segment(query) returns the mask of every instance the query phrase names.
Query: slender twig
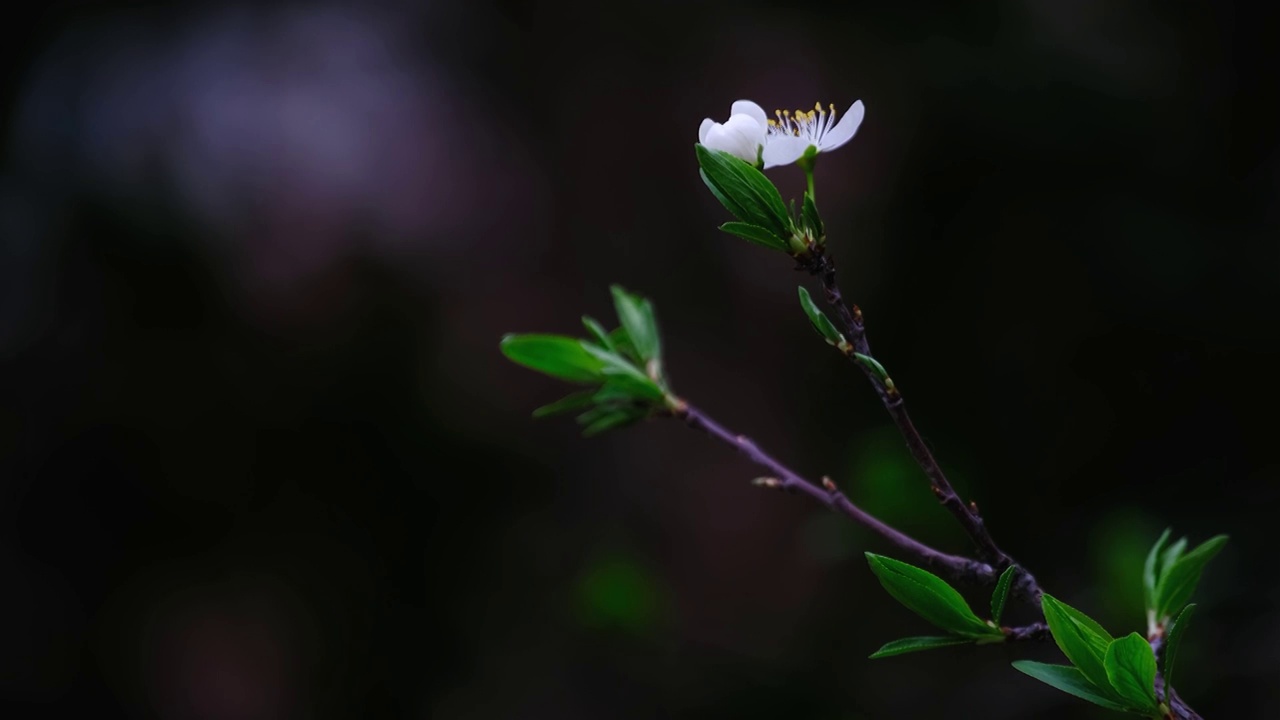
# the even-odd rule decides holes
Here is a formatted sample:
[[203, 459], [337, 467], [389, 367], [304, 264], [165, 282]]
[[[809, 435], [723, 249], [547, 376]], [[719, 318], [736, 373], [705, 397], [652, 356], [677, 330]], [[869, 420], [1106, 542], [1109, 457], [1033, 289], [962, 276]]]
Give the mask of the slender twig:
[[1169, 689], [1166, 697], [1164, 680], [1162, 674], [1157, 674], [1155, 681], [1155, 689], [1157, 698], [1161, 698], [1164, 703], [1169, 709], [1169, 714], [1165, 716], [1174, 720], [1203, 720], [1203, 717], [1183, 701], [1174, 689]]
[[[884, 382], [866, 363], [856, 362], [872, 384], [886, 409], [906, 442], [910, 453], [929, 479], [931, 488], [941, 504], [951, 513], [972, 540], [981, 558], [990, 563], [998, 571], [1016, 563], [992, 538], [975, 503], [964, 503], [949, 481], [911, 420], [897, 385]], [[872, 358], [863, 317], [859, 307], [845, 303], [837, 281], [834, 260], [818, 248], [808, 257], [800, 260], [800, 268], [819, 278], [829, 304], [833, 309], [855, 353]], [[1156, 695], [1169, 709], [1170, 720], [1204, 720], [1183, 701], [1171, 687], [1166, 696], [1163, 675], [1158, 674], [1155, 683]], [[1019, 564], [1013, 589], [1015, 593], [1038, 607], [1042, 591], [1033, 575]], [[1043, 640], [1052, 637], [1046, 624], [1037, 622], [1027, 626], [1004, 629], [1009, 640]], [[1162, 638], [1158, 637], [1151, 641], [1153, 651], [1159, 656]]]
[[1042, 622], [1036, 622], [1025, 626], [1003, 628], [1002, 629], [1008, 641], [1043, 641], [1053, 639], [1048, 625]]
[[745, 436], [733, 433], [696, 408], [683, 401], [675, 401], [672, 413], [693, 427], [735, 448], [755, 463], [765, 468], [775, 476], [776, 483], [768, 483], [782, 489], [805, 494], [827, 507], [839, 512], [871, 530], [899, 548], [953, 579], [981, 583], [991, 583], [996, 577], [996, 571], [988, 564], [971, 559], [943, 553], [916, 540], [884, 523], [860, 508], [851, 501], [830, 481], [825, 479], [822, 486], [807, 480], [785, 466], [765, 452], [753, 441]]
[[[1157, 699], [1164, 703], [1170, 709], [1170, 714], [1166, 716], [1175, 720], [1204, 720], [1201, 716], [1181, 699], [1174, 688], [1166, 686], [1163, 673], [1157, 673], [1155, 680], [1155, 690]], [[1158, 662], [1165, 647], [1165, 636], [1161, 631], [1150, 638], [1149, 643]]]
[[[907, 413], [901, 393], [896, 385], [886, 385], [865, 363], [857, 362], [867, 376], [904, 439], [913, 458], [922, 469], [929, 480], [931, 488], [941, 505], [950, 512], [973, 542], [981, 558], [999, 571], [1016, 563], [992, 538], [975, 503], [966, 504], [956, 492]], [[800, 267], [821, 280], [828, 304], [834, 309], [855, 353], [872, 357], [861, 311], [857, 306], [846, 304], [837, 282], [834, 260], [819, 249], [801, 262]], [[1014, 593], [1037, 606], [1042, 593], [1035, 578], [1020, 565], [1014, 585]]]

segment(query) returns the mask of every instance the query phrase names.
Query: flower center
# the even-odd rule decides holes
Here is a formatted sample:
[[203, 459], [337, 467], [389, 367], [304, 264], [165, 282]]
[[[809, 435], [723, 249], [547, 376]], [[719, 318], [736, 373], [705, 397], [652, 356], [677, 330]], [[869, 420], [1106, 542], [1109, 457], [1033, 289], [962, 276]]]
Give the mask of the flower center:
[[829, 110], [824, 110], [820, 103], [815, 103], [814, 109], [809, 111], [797, 110], [793, 113], [791, 111], [775, 110], [775, 119], [768, 119], [768, 132], [772, 135], [789, 135], [806, 138], [816, 145], [835, 123], [837, 114], [834, 104], [829, 105]]

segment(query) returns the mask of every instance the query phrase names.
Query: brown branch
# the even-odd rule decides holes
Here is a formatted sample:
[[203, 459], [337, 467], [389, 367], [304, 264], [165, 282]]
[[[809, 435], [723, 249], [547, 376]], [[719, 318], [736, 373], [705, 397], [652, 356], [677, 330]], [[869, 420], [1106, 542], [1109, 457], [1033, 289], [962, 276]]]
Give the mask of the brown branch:
[[1025, 626], [1001, 628], [1008, 641], [1046, 641], [1052, 639], [1051, 632], [1047, 624], [1042, 622], [1036, 622]]
[[730, 432], [698, 409], [681, 400], [673, 402], [673, 415], [684, 420], [687, 424], [735, 448], [753, 462], [767, 469], [775, 477], [767, 479], [764, 484], [785, 490], [804, 494], [863, 525], [902, 550], [921, 560], [928, 566], [953, 579], [983, 584], [993, 582], [997, 576], [996, 571], [988, 564], [971, 559], [943, 553], [916, 540], [884, 523], [860, 508], [851, 501], [828, 479], [820, 486], [800, 476], [773, 458], [747, 437]]
[[[941, 505], [948, 510], [972, 540], [981, 558], [999, 571], [1017, 562], [1000, 548], [991, 536], [975, 503], [965, 503], [956, 492], [912, 421], [905, 407], [902, 395], [895, 384], [882, 381], [878, 374], [866, 364], [858, 361], [852, 353], [872, 357], [861, 311], [857, 306], [847, 304], [837, 283], [834, 260], [817, 248], [810, 256], [800, 259], [800, 268], [819, 278], [824, 289], [828, 304], [833, 308], [852, 348], [848, 354], [858, 365], [871, 382], [887, 411], [902, 435], [913, 458], [928, 478], [931, 488]], [[1033, 576], [1020, 565], [1013, 589], [1018, 596], [1037, 607], [1042, 592]]]
[[[1204, 720], [1201, 716], [1181, 699], [1174, 688], [1166, 686], [1163, 674], [1158, 672], [1155, 681], [1155, 691], [1157, 699], [1162, 702], [1169, 708], [1169, 712], [1165, 717], [1172, 720]], [[1164, 648], [1164, 633], [1160, 631], [1148, 640], [1158, 663]]]

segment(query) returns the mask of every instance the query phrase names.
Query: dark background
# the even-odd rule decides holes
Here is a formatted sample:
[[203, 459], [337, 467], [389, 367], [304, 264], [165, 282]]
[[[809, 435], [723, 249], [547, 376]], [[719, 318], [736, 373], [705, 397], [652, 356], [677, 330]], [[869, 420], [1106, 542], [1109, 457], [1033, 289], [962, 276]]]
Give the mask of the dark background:
[[[855, 141], [820, 160], [818, 192], [844, 283], [931, 446], [1005, 546], [1053, 592], [1119, 633], [1142, 629], [1138, 572], [1145, 550], [1166, 525], [1196, 542], [1221, 531], [1233, 538], [1201, 584], [1182, 692], [1207, 718], [1265, 717], [1280, 701], [1280, 587], [1270, 561], [1280, 497], [1277, 462], [1280, 90], [1273, 18], [1242, 5], [1086, 2], [755, 4], [627, 2], [587, 5], [529, 2], [141, 6], [124, 2], [38, 3], [0, 25], [6, 57], [0, 105], [0, 714], [5, 717], [272, 718], [1077, 718], [1110, 716], [1012, 671], [1010, 659], [1056, 657], [1053, 647], [961, 648], [869, 662], [880, 643], [930, 629], [880, 590], [860, 553], [892, 549], [809, 502], [749, 488], [756, 467], [667, 420], [584, 441], [570, 420], [530, 420], [562, 387], [503, 360], [496, 344], [505, 331], [577, 332], [581, 312], [611, 318], [608, 283], [619, 282], [656, 302], [676, 391], [811, 477], [830, 473], [857, 502], [920, 538], [960, 553], [966, 541], [937, 506], [865, 381], [805, 327], [790, 261], [715, 230], [727, 217], [698, 180], [692, 148], [699, 122], [747, 96], [768, 108], [865, 101], [868, 115]], [[788, 195], [801, 192], [802, 176], [789, 168], [771, 173]]]

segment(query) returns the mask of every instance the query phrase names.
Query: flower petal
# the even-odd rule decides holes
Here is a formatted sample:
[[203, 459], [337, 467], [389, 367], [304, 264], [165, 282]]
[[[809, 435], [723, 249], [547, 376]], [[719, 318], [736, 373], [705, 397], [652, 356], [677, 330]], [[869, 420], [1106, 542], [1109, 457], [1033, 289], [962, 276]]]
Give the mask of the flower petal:
[[733, 103], [731, 107], [731, 115], [745, 114], [751, 117], [762, 127], [767, 127], [767, 123], [768, 117], [763, 108], [753, 101], [747, 100], [738, 100]]
[[716, 124], [711, 118], [705, 118], [701, 123], [698, 134], [699, 142], [700, 143], [705, 145], [708, 133], [711, 127]]
[[752, 164], [756, 162], [760, 147], [765, 138], [765, 129], [750, 116], [743, 114], [731, 116], [724, 124], [714, 123], [708, 128], [707, 135], [703, 144], [710, 149], [725, 151]]
[[819, 149], [824, 152], [833, 150], [841, 146], [854, 137], [864, 117], [865, 111], [863, 103], [859, 100], [853, 104], [849, 110], [822, 138]]
[[770, 135], [765, 143], [762, 155], [765, 169], [778, 166], [788, 165], [797, 161], [805, 152], [811, 143], [808, 138], [789, 135]]

